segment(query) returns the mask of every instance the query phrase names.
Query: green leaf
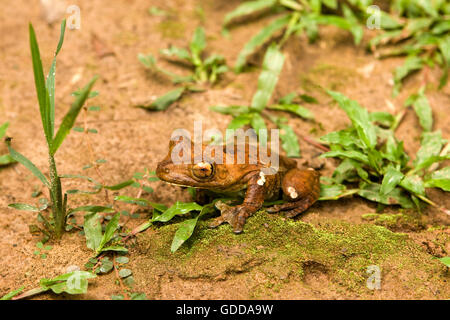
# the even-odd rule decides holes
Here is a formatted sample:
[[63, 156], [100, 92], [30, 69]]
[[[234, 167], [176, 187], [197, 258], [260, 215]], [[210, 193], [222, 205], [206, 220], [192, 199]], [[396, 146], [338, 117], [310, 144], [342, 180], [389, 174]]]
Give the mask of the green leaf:
[[85, 234], [86, 240], [86, 244], [89, 249], [96, 251], [100, 244], [102, 240], [102, 227], [100, 221], [100, 216], [96, 213], [89, 213], [84, 216], [84, 222], [83, 229]]
[[113, 237], [116, 230], [118, 229], [119, 225], [120, 213], [116, 213], [106, 226], [100, 245], [99, 245], [96, 250], [97, 252], [106, 251], [103, 248]]
[[17, 161], [13, 159], [9, 154], [5, 154], [5, 155], [0, 156], [0, 166], [4, 166], [9, 164], [14, 163]]
[[52, 143], [50, 150], [51, 155], [54, 155], [73, 126], [77, 117], [87, 98], [94, 84], [98, 78], [97, 76], [94, 76], [92, 80], [82, 89], [81, 94], [77, 97], [69, 110], [66, 115], [65, 115]]
[[[441, 131], [436, 131], [434, 132], [424, 132], [422, 135], [421, 146], [416, 155], [416, 158], [413, 163], [415, 167], [421, 167], [425, 168], [432, 164], [427, 162], [433, 157], [438, 156], [446, 140], [442, 139]], [[423, 167], [424, 164], [428, 164], [426, 167]]]
[[272, 44], [266, 51], [261, 72], [258, 79], [258, 85], [257, 90], [253, 97], [251, 105], [251, 109], [259, 112], [263, 110], [267, 105], [278, 81], [279, 74], [283, 66], [284, 60], [284, 56], [279, 50], [276, 44]]
[[50, 148], [52, 144], [53, 131], [51, 118], [50, 105], [50, 100], [48, 92], [45, 83], [43, 69], [38, 45], [34, 29], [31, 23], [29, 25], [30, 45], [33, 67], [34, 78], [35, 82], [35, 86], [39, 104], [39, 108], [43, 127], [46, 140], [49, 147]]
[[251, 123], [252, 119], [252, 114], [250, 113], [245, 113], [247, 114], [242, 114], [232, 119], [232, 120], [228, 125], [227, 129], [234, 129], [232, 130], [238, 129], [246, 125]]
[[195, 30], [193, 37], [190, 43], [190, 48], [192, 55], [192, 60], [194, 64], [194, 65], [199, 66], [202, 64], [201, 59], [201, 55], [202, 51], [206, 48], [206, 40], [204, 28], [198, 26]]
[[417, 94], [414, 94], [410, 96], [405, 104], [407, 106], [412, 105], [422, 127], [424, 131], [432, 131], [433, 121], [432, 110], [430, 106], [427, 98], [424, 93], [424, 87], [422, 87]]
[[320, 156], [321, 157], [327, 158], [336, 157], [343, 158], [347, 158], [362, 162], [368, 165], [369, 161], [368, 156], [360, 152], [353, 150], [346, 151], [342, 150], [334, 150], [325, 153]]
[[308, 109], [304, 107], [297, 104], [275, 104], [268, 107], [270, 108], [268, 109], [285, 111], [293, 113], [305, 119], [312, 120], [314, 119], [314, 114]]
[[9, 122], [6, 122], [0, 126], [0, 139], [4, 137], [6, 133], [6, 131], [9, 126]]
[[123, 253], [127, 253], [128, 251], [129, 250], [124, 247], [119, 245], [115, 245], [111, 246], [103, 247], [99, 250], [99, 254], [101, 252], [114, 251]]
[[282, 147], [288, 157], [299, 157], [301, 156], [300, 152], [300, 148], [297, 136], [293, 130], [286, 122], [287, 120], [284, 118], [274, 118], [275, 122], [280, 130], [280, 138], [282, 142]]
[[132, 301], [133, 300], [146, 300], [146, 294], [144, 293], [138, 293], [134, 292], [136, 293], [132, 293], [130, 297]]
[[[183, 60], [191, 61], [191, 56], [189, 52], [185, 49], [176, 47], [177, 46], [171, 46], [167, 49], [165, 49], [161, 50], [161, 53], [166, 56], [175, 56], [180, 59]], [[148, 64], [147, 60], [144, 59], [145, 63], [146, 61], [146, 66], [149, 67]]]
[[262, 117], [259, 113], [252, 113], [251, 123], [251, 127], [255, 130], [258, 135], [259, 135], [260, 130], [267, 130], [264, 119]]
[[399, 185], [410, 192], [418, 195], [425, 196], [425, 186], [423, 181], [421, 177], [417, 175], [409, 175], [404, 178], [399, 184]]
[[110, 213], [114, 212], [114, 209], [110, 207], [102, 206], [90, 205], [86, 205], [88, 206], [82, 206], [74, 208], [69, 210], [69, 214], [75, 212], [87, 212], [94, 213], [103, 212]]
[[55, 84], [56, 62], [56, 58], [63, 44], [66, 25], [66, 20], [64, 19], [61, 24], [60, 38], [55, 53], [46, 81], [46, 87], [48, 92], [49, 98], [49, 105], [50, 119], [51, 137], [53, 137], [54, 131], [55, 107]]
[[440, 261], [445, 265], [450, 268], [450, 257], [445, 257], [437, 259]]
[[168, 92], [162, 96], [157, 98], [155, 101], [148, 106], [138, 106], [149, 110], [162, 111], [167, 109], [171, 104], [180, 99], [185, 90], [184, 86], [179, 88], [175, 89]]
[[71, 294], [83, 294], [87, 293], [88, 283], [88, 279], [96, 278], [96, 275], [86, 271], [74, 271], [57, 277], [52, 279], [41, 279], [40, 282], [41, 287], [47, 290], [51, 290], [57, 294], [64, 292]]
[[342, 130], [329, 133], [321, 137], [320, 140], [325, 143], [332, 145], [340, 145], [347, 148], [355, 149], [356, 147], [360, 148], [364, 148], [364, 144], [357, 136], [356, 130], [353, 127], [352, 129]]
[[369, 115], [370, 121], [377, 123], [383, 126], [384, 127], [390, 128], [394, 123], [395, 121], [395, 117], [391, 114], [388, 112], [371, 112]]
[[212, 106], [211, 105], [210, 110], [224, 114], [228, 115], [232, 115], [235, 117], [239, 116], [241, 114], [245, 113], [249, 113], [250, 109], [246, 106], [241, 106], [233, 105], [231, 106]]
[[394, 96], [398, 95], [399, 92], [402, 85], [402, 81], [409, 75], [415, 71], [422, 69], [423, 65], [423, 59], [417, 56], [413, 55], [411, 56], [410, 56], [405, 60], [404, 64], [396, 68], [394, 72], [394, 87], [393, 92]]
[[370, 120], [368, 111], [360, 106], [357, 101], [351, 100], [342, 94], [338, 92], [328, 91], [328, 94], [333, 97], [333, 99], [337, 101], [340, 107], [346, 112], [357, 132], [359, 137], [364, 143], [366, 148], [370, 149], [374, 149], [377, 142], [376, 132], [374, 126]]
[[362, 183], [358, 192], [358, 195], [369, 200], [388, 205], [393, 205], [397, 204], [400, 205], [404, 208], [412, 208], [415, 206], [410, 199], [407, 194], [405, 194], [403, 190], [399, 188], [394, 188], [392, 191], [385, 195], [382, 195], [380, 191], [381, 189], [381, 185], [376, 183]]
[[[450, 66], [450, 35], [446, 35], [445, 37], [439, 38], [438, 42], [439, 48], [444, 58], [445, 58], [447, 67]], [[447, 22], [450, 26], [450, 22], [447, 21]]]
[[320, 200], [331, 200], [335, 199], [347, 189], [344, 185], [340, 184], [329, 185], [321, 184], [321, 188], [319, 201]]
[[391, 167], [386, 171], [386, 172], [383, 178], [382, 183], [380, 190], [380, 195], [384, 196], [391, 192], [400, 182], [404, 177], [403, 173]]
[[0, 300], [10, 300], [14, 297], [16, 296], [24, 290], [24, 286], [23, 286], [18, 289], [12, 291], [8, 293], [2, 297], [1, 296]]
[[9, 153], [12, 158], [23, 165], [35, 175], [43, 184], [49, 188], [50, 188], [50, 184], [46, 177], [44, 175], [31, 161], [26, 158], [21, 154], [13, 149], [10, 145], [10, 140], [6, 141]]
[[39, 212], [39, 209], [36, 207], [32, 205], [21, 203], [12, 203], [14, 204], [9, 204], [8, 207], [13, 208], [18, 210], [29, 211], [35, 212]]
[[258, 0], [254, 1], [248, 1], [243, 3], [236, 8], [225, 16], [223, 24], [225, 26], [229, 24], [235, 18], [247, 15], [269, 8], [273, 6], [277, 3], [277, 0]]
[[174, 252], [188, 239], [189, 239], [193, 232], [197, 223], [198, 219], [199, 218], [192, 218], [194, 219], [189, 219], [182, 222], [180, 226], [176, 232], [172, 242], [171, 249], [172, 252]]
[[99, 269], [101, 273], [107, 273], [111, 271], [113, 267], [113, 262], [106, 257], [102, 260], [102, 261]]
[[177, 251], [180, 246], [187, 240], [191, 237], [195, 228], [200, 217], [210, 212], [214, 211], [214, 202], [206, 205], [201, 209], [201, 211], [196, 218], [186, 220], [181, 223], [180, 226], [176, 232], [171, 245], [171, 252]]
[[124, 256], [120, 256], [116, 258], [116, 262], [122, 264], [127, 264], [129, 262], [129, 258]]
[[176, 215], [183, 215], [188, 213], [192, 211], [201, 211], [203, 207], [194, 202], [187, 203], [183, 203], [178, 201], [175, 204], [161, 214], [152, 219], [152, 222], [156, 221], [161, 222], [166, 222], [170, 220]]
[[244, 67], [246, 63], [247, 57], [254, 53], [259, 47], [265, 43], [278, 31], [287, 26], [290, 20], [290, 15], [286, 15], [277, 19], [264, 28], [256, 35], [247, 42], [244, 47], [239, 54], [235, 66], [235, 72], [240, 73]]
[[115, 191], [118, 190], [122, 189], [129, 186], [134, 183], [134, 180], [129, 180], [118, 184], [110, 186], [102, 186], [106, 189]]
[[133, 272], [129, 269], [123, 268], [125, 269], [121, 269], [119, 272], [119, 276], [122, 278], [125, 278], [131, 275], [132, 273]]
[[425, 183], [425, 187], [429, 188], [434, 187], [440, 188], [445, 191], [450, 192], [450, 166], [448, 166], [432, 173], [430, 179], [426, 180]]

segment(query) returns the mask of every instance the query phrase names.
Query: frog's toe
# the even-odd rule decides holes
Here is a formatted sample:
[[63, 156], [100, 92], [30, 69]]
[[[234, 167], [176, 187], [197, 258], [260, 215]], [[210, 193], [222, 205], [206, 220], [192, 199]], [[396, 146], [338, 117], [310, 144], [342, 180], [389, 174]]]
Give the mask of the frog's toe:
[[221, 216], [220, 216], [216, 218], [207, 226], [210, 228], [215, 228], [219, 226], [225, 222], [225, 219]]

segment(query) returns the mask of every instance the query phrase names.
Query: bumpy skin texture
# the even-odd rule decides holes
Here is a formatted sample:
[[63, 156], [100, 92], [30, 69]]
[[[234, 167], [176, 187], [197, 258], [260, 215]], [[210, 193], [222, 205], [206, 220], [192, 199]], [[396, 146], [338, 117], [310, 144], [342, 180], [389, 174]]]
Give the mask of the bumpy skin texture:
[[[222, 194], [234, 194], [245, 191], [244, 200], [242, 204], [233, 207], [219, 201], [215, 205], [221, 212], [221, 216], [215, 219], [210, 227], [216, 227], [225, 222], [231, 225], [235, 233], [241, 233], [247, 218], [260, 209], [265, 200], [274, 200], [280, 197], [280, 189], [287, 203], [267, 208], [267, 212], [274, 212], [285, 211], [287, 217], [294, 217], [307, 209], [318, 199], [320, 191], [319, 172], [312, 169], [302, 170], [297, 168], [295, 160], [279, 155], [279, 170], [274, 174], [263, 174], [261, 170], [270, 167], [270, 163], [263, 163], [258, 153], [256, 159], [250, 159], [248, 144], [245, 149], [245, 159], [243, 164], [237, 164], [237, 154], [227, 153], [230, 149], [223, 146], [223, 164], [219, 164], [209, 161], [196, 162], [194, 158], [194, 146], [191, 142], [191, 161], [187, 164], [176, 164], [172, 162], [172, 152], [178, 152], [181, 157], [184, 151], [179, 152], [180, 148], [175, 149], [181, 142], [170, 142], [168, 155], [157, 165], [156, 175], [163, 181], [180, 186], [188, 186], [203, 189]], [[202, 145], [203, 152], [208, 145]], [[227, 158], [235, 158], [227, 163]]]

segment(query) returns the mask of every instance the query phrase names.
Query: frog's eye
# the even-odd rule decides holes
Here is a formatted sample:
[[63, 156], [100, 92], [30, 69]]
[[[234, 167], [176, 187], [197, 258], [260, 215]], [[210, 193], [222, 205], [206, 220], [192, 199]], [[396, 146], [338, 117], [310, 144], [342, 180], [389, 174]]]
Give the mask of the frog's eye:
[[213, 166], [211, 163], [205, 162], [200, 162], [196, 164], [192, 167], [192, 169], [193, 175], [198, 178], [203, 179], [210, 177], [213, 173]]

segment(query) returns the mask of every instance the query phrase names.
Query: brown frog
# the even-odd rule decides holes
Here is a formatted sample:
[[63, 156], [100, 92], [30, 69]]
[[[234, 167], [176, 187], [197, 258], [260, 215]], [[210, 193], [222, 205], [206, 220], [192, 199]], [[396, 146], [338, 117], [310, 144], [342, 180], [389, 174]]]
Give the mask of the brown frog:
[[[221, 202], [216, 203], [216, 207], [221, 211], [221, 216], [217, 217], [210, 226], [215, 228], [226, 221], [231, 225], [235, 233], [241, 233], [247, 218], [260, 209], [265, 200], [274, 200], [279, 199], [281, 189], [283, 197], [287, 202], [279, 205], [275, 205], [266, 209], [270, 213], [286, 211], [286, 216], [292, 218], [306, 210], [318, 199], [320, 191], [319, 173], [313, 169], [302, 170], [297, 168], [297, 164], [295, 160], [279, 155], [278, 169], [275, 173], [267, 174], [272, 166], [271, 162], [263, 161], [258, 146], [256, 152], [250, 153], [249, 144], [245, 145], [244, 157], [238, 161], [237, 144], [234, 145], [234, 149], [225, 145], [220, 147], [224, 157], [220, 163], [211, 159], [215, 157], [214, 150], [208, 160], [196, 161], [194, 154], [194, 144], [189, 141], [191, 145], [190, 151], [191, 155], [185, 155], [182, 147], [179, 155], [191, 160], [184, 163], [173, 163], [172, 156], [175, 149], [181, 142], [171, 141], [169, 145], [169, 154], [157, 165], [156, 174], [161, 180], [171, 184], [208, 190], [219, 194], [234, 194], [245, 191], [244, 200], [242, 204], [235, 206], [230, 206]], [[202, 145], [202, 153], [209, 145]], [[269, 148], [268, 154], [272, 160], [272, 155]]]

